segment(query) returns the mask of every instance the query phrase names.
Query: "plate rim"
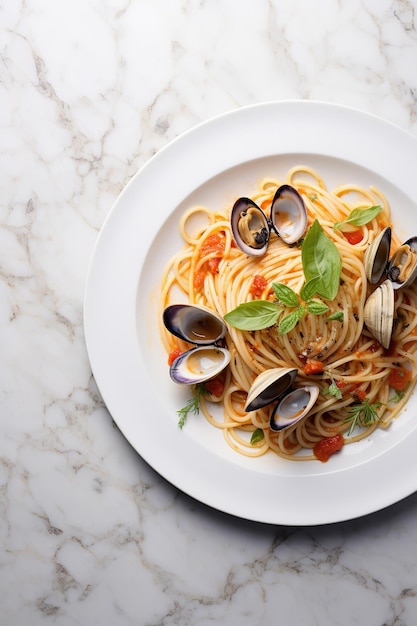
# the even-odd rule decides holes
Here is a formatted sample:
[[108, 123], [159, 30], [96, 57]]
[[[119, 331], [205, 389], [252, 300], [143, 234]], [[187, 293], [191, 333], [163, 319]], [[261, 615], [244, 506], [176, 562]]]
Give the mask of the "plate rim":
[[[230, 502], [227, 493], [218, 493], [208, 484], [210, 471], [205, 458], [199, 476], [200, 484], [184, 480], [184, 472], [170, 474], [169, 469], [138, 443], [133, 441], [128, 419], [120, 415], [121, 408], [113, 389], [110, 394], [108, 387], [108, 380], [99, 361], [103, 356], [102, 349], [98, 349], [98, 336], [107, 330], [107, 324], [98, 318], [99, 307], [93, 301], [99, 291], [99, 297], [103, 299], [103, 293], [97, 289], [97, 278], [103, 270], [96, 265], [103, 261], [103, 242], [109, 230], [114, 227], [115, 217], [122, 211], [125, 200], [138, 181], [147, 176], [171, 155], [203, 134], [220, 125], [223, 129], [240, 118], [240, 122], [247, 118], [274, 114], [287, 115], [291, 109], [296, 109], [306, 115], [321, 116], [325, 112], [337, 118], [347, 117], [366, 128], [367, 124], [385, 130], [388, 135], [400, 138], [400, 142], [411, 143], [417, 154], [417, 139], [407, 131], [386, 120], [368, 112], [338, 104], [308, 100], [286, 100], [259, 103], [231, 110], [199, 123], [171, 141], [147, 161], [134, 175], [117, 197], [105, 219], [93, 247], [85, 284], [83, 314], [86, 347], [93, 375], [103, 400], [121, 432], [140, 456], [171, 484], [204, 504], [238, 517], [264, 523], [310, 526], [344, 521], [375, 512], [402, 500], [417, 490], [417, 478], [412, 481], [407, 465], [412, 458], [411, 441], [405, 443], [400, 467], [407, 470], [408, 479], [395, 489], [396, 495], [374, 494], [372, 503], [358, 505], [350, 511], [326, 513], [312, 510], [300, 517], [294, 510], [268, 511], [261, 507], [256, 511], [257, 500], [246, 505]], [[232, 467], [228, 466], [233, 486], [242, 478], [241, 467]], [[134, 381], [127, 371], [121, 389], [127, 392]], [[352, 481], [360, 479], [361, 466], [350, 469]], [[251, 476], [244, 477], [256, 490], [256, 472]], [[315, 477], [309, 477], [309, 485], [317, 490]], [[384, 453], [384, 460], [390, 461], [392, 449]], [[216, 175], [215, 169], [211, 168], [208, 178]], [[136, 271], [142, 271], [143, 263], [136, 266]], [[133, 322], [131, 309], [129, 316], [129, 323]], [[115, 349], [114, 338], [109, 347]], [[336, 471], [321, 476], [336, 475]], [[416, 430], [412, 439], [417, 441]], [[105, 269], [111, 269], [108, 263]], [[175, 442], [180, 441], [175, 435]], [[113, 272], [112, 280], [116, 279]]]

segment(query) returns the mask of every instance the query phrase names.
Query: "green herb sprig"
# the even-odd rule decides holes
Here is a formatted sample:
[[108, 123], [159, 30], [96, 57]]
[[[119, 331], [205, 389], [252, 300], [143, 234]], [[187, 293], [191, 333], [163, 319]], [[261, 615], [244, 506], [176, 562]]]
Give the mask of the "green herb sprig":
[[352, 433], [356, 426], [359, 426], [364, 428], [371, 425], [380, 419], [376, 410], [381, 406], [382, 402], [377, 402], [373, 404], [369, 404], [369, 400], [367, 397], [364, 402], [352, 405], [348, 411], [348, 416], [345, 421], [351, 423], [349, 430], [347, 434], [348, 436]]
[[178, 426], [182, 429], [185, 423], [187, 418], [190, 413], [198, 414], [200, 410], [202, 396], [210, 394], [207, 388], [204, 383], [197, 383], [195, 386], [194, 396], [180, 409], [176, 411], [179, 416]]

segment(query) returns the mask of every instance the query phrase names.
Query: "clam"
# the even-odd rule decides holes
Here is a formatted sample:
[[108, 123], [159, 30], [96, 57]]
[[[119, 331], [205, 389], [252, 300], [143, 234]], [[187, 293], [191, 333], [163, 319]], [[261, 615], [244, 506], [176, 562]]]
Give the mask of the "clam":
[[262, 256], [266, 251], [269, 241], [271, 228], [270, 223], [265, 214], [259, 206], [249, 198], [241, 197], [235, 203], [232, 209], [231, 216], [231, 230], [236, 243], [243, 252], [251, 256]]
[[364, 257], [364, 264], [366, 276], [368, 280], [371, 284], [377, 284], [381, 279], [387, 267], [389, 256], [391, 240], [391, 227], [386, 227], [373, 241], [366, 250]]
[[366, 251], [364, 257], [364, 263], [365, 271], [368, 281], [372, 284], [377, 284], [382, 278], [384, 274], [392, 281], [394, 289], [399, 289], [412, 283], [417, 277], [417, 237], [412, 237], [402, 244], [396, 251], [389, 261], [389, 256], [391, 241], [391, 227], [386, 227], [375, 239], [369, 246]]
[[170, 375], [173, 381], [180, 384], [190, 385], [206, 381], [214, 377], [218, 374], [229, 364], [231, 356], [229, 350], [216, 346], [198, 346], [178, 356], [173, 362], [170, 367]]
[[223, 320], [211, 310], [201, 306], [185, 304], [176, 304], [166, 307], [163, 313], [163, 320], [164, 324], [171, 334], [190, 343], [198, 345], [208, 345], [213, 344], [222, 339], [227, 334], [227, 327]]
[[374, 337], [384, 348], [388, 349], [390, 344], [393, 329], [394, 313], [394, 288], [391, 280], [386, 279], [368, 298], [365, 304], [364, 311], [364, 321], [368, 329]]
[[227, 349], [216, 344], [223, 339], [227, 332], [227, 327], [222, 318], [207, 308], [195, 305], [181, 304], [175, 304], [167, 307], [163, 313], [163, 322], [168, 331], [175, 336], [196, 346], [178, 356], [170, 366], [170, 375], [173, 381], [182, 384], [194, 384], [208, 380], [216, 376], [229, 364], [231, 356]]
[[270, 217], [268, 218], [260, 207], [249, 198], [242, 197], [237, 200], [232, 208], [230, 221], [232, 233], [236, 243], [243, 252], [251, 256], [261, 256], [265, 254], [269, 243], [271, 230], [275, 232], [280, 238], [288, 244], [293, 244], [300, 240], [306, 231], [308, 222], [306, 209], [303, 199], [296, 189], [288, 185], [282, 185], [276, 190], [271, 206]]
[[397, 250], [389, 262], [387, 270], [388, 278], [392, 281], [394, 289], [398, 289], [406, 286], [412, 283], [417, 277], [417, 237], [412, 237], [402, 244]]
[[417, 277], [417, 237], [410, 238], [397, 249], [390, 260], [388, 261], [391, 241], [391, 229], [387, 226], [369, 246], [364, 257], [365, 272], [368, 280], [371, 284], [378, 284], [385, 274], [385, 280], [367, 299], [364, 309], [364, 320], [368, 329], [375, 338], [384, 348], [388, 349], [392, 336], [394, 316], [394, 290], [400, 289], [412, 283]]
[[314, 405], [319, 395], [319, 389], [317, 385], [305, 385], [288, 392], [280, 401], [275, 408], [272, 414], [270, 423], [271, 429], [278, 431], [283, 430], [296, 423], [306, 416]]
[[287, 244], [293, 244], [299, 241], [304, 235], [307, 229], [308, 221], [306, 208], [303, 199], [296, 189], [286, 184], [279, 187], [276, 192], [271, 207], [271, 221], [276, 232]]
[[256, 410], [277, 401], [276, 405], [271, 415], [270, 424], [271, 429], [278, 431], [288, 428], [296, 423], [307, 415], [315, 403], [319, 394], [319, 387], [315, 385], [308, 385], [292, 388], [298, 370], [294, 368], [273, 368], [260, 373], [253, 383], [249, 391], [245, 408], [246, 411]]

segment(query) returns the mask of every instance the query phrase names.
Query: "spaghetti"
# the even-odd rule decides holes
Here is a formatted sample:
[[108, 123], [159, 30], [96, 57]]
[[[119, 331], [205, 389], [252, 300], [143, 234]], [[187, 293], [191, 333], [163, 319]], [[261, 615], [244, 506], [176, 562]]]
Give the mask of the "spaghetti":
[[[395, 322], [390, 349], [384, 349], [372, 336], [364, 324], [363, 305], [373, 289], [367, 282], [364, 269], [364, 253], [371, 242], [391, 221], [388, 201], [379, 189], [348, 185], [329, 191], [319, 173], [308, 167], [298, 166], [291, 169], [283, 180], [263, 179], [251, 198], [267, 213], [277, 187], [284, 183], [292, 186], [302, 195], [307, 211], [309, 228], [317, 218], [324, 233], [335, 243], [342, 261], [340, 284], [336, 298], [325, 303], [329, 309], [324, 315], [305, 314], [287, 334], [279, 335], [276, 326], [260, 330], [244, 331], [230, 326], [225, 342], [232, 355], [231, 364], [216, 380], [207, 385], [207, 393], [201, 395], [201, 410], [210, 424], [222, 430], [227, 444], [242, 454], [255, 457], [271, 451], [284, 458], [300, 461], [318, 458], [317, 450], [320, 443], [336, 435], [343, 436], [343, 443], [352, 443], [369, 436], [378, 426], [386, 428], [399, 413], [412, 392], [417, 376], [417, 288], [415, 284], [395, 292]], [[243, 303], [257, 299], [275, 301], [272, 283], [279, 281], [299, 294], [305, 281], [300, 246], [289, 246], [276, 236], [271, 237], [266, 254], [257, 258], [246, 256], [234, 243], [230, 228], [230, 209], [213, 211], [198, 205], [185, 212], [179, 226], [185, 245], [169, 262], [163, 275], [160, 304], [161, 312], [171, 301], [173, 290], [179, 288], [188, 302], [210, 308], [222, 317]], [[279, 433], [270, 429], [271, 405], [247, 414], [244, 409], [247, 393], [256, 376], [268, 368], [293, 367], [298, 369], [297, 382], [313, 381], [321, 388], [318, 400], [307, 417]], [[341, 229], [334, 229], [334, 224], [345, 220], [354, 208], [376, 205], [383, 207], [378, 216], [360, 227], [347, 224]], [[161, 335], [167, 354], [178, 354], [190, 348], [189, 344], [174, 337], [161, 324]], [[353, 429], [362, 408], [372, 407], [373, 419]], [[394, 232], [390, 249], [395, 250], [401, 244]], [[214, 404], [222, 406], [220, 419]]]

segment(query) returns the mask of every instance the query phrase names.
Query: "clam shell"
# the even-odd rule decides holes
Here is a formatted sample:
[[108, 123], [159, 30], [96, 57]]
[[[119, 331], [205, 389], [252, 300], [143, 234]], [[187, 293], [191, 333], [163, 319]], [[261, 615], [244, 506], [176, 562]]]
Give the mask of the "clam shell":
[[222, 339], [227, 334], [227, 327], [223, 320], [211, 310], [201, 306], [184, 304], [175, 304], [167, 307], [163, 313], [163, 321], [168, 331], [179, 338], [196, 345], [211, 345]]
[[175, 359], [170, 367], [170, 375], [172, 380], [179, 384], [191, 385], [206, 381], [214, 377], [222, 371], [229, 364], [231, 357], [230, 352], [224, 348], [213, 346], [198, 346], [182, 354]]
[[372, 284], [378, 284], [387, 268], [391, 242], [391, 228], [388, 226], [376, 237], [368, 247], [364, 256], [364, 264], [367, 280]]
[[270, 235], [270, 226], [267, 217], [259, 206], [249, 198], [241, 197], [235, 203], [232, 209], [230, 220], [232, 234], [237, 245], [244, 253], [253, 256], [261, 256], [265, 254], [268, 246]]
[[271, 368], [258, 375], [251, 386], [248, 393], [245, 409], [248, 412], [259, 409], [276, 400], [291, 386], [298, 372], [297, 368]]
[[306, 232], [308, 223], [306, 207], [301, 196], [295, 188], [286, 184], [279, 187], [276, 192], [271, 207], [270, 219], [272, 227], [280, 238], [288, 244], [293, 244], [300, 240]]
[[417, 277], [417, 237], [412, 237], [402, 244], [399, 249], [395, 252], [388, 265], [387, 272], [388, 276], [392, 282], [394, 289], [398, 289], [411, 284]]
[[270, 423], [271, 429], [278, 431], [283, 430], [292, 426], [301, 420], [310, 412], [318, 397], [320, 388], [316, 385], [307, 385], [293, 389], [286, 394], [279, 402], [272, 413]]
[[394, 289], [391, 280], [387, 279], [368, 297], [364, 307], [364, 321], [368, 329], [376, 340], [386, 349], [388, 349], [391, 341], [393, 327], [394, 313]]

